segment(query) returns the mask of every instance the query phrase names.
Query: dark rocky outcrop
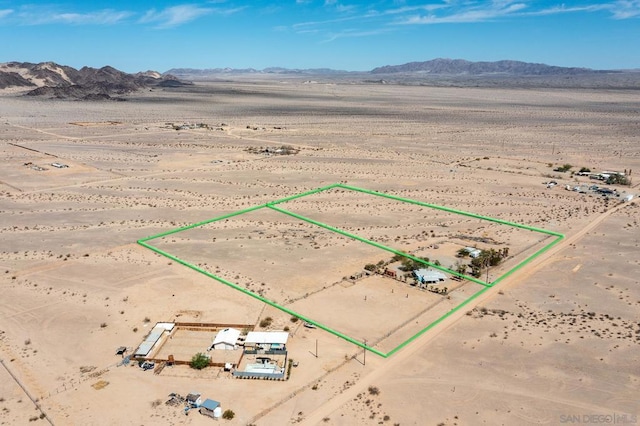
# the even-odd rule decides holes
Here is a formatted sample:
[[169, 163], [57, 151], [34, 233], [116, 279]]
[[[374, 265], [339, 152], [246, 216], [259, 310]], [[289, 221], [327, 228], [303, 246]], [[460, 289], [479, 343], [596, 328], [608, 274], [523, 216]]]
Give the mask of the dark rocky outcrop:
[[113, 96], [120, 96], [143, 89], [153, 87], [176, 87], [187, 84], [170, 75], [164, 76], [158, 72], [150, 71], [134, 74], [125, 73], [110, 66], [100, 68], [84, 67], [78, 70], [51, 62], [46, 62], [37, 64], [12, 62], [0, 65], [0, 89], [14, 87], [35, 88], [27, 92], [27, 96], [39, 96], [64, 99], [99, 100], [122, 99]]

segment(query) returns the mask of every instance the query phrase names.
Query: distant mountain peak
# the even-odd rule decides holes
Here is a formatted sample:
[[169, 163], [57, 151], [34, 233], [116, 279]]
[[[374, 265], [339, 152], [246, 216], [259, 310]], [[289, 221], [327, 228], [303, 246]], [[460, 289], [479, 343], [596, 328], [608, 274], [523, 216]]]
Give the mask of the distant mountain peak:
[[523, 62], [512, 60], [503, 60], [491, 62], [482, 61], [478, 62], [474, 62], [461, 59], [437, 58], [432, 60], [421, 62], [411, 62], [400, 65], [390, 65], [374, 68], [370, 73], [377, 74], [410, 73], [437, 74], [438, 75], [483, 75], [492, 74], [515, 75], [561, 75], [580, 74], [599, 73], [604, 71], [593, 70], [587, 68], [565, 67], [553, 66], [544, 64]]

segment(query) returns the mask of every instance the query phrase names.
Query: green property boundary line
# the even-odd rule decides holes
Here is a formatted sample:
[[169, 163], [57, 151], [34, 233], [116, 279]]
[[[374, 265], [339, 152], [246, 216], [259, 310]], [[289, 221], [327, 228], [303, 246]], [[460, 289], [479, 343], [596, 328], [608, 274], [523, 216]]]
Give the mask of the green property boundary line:
[[[138, 240], [137, 243], [146, 248], [258, 300], [309, 323], [351, 343], [363, 348], [384, 358], [389, 357], [409, 344], [478, 297], [483, 293], [533, 260], [563, 239], [564, 235], [556, 232], [458, 210], [383, 193], [337, 183], [301, 193], [203, 221], [161, 233]], [[152, 245], [148, 241], [205, 225], [211, 223], [258, 210], [264, 208], [278, 212], [347, 237], [413, 260], [483, 286], [482, 288], [408, 339], [388, 352], [383, 352], [314, 320], [227, 280]], [[275, 206], [293, 200], [328, 190], [338, 188], [367, 194], [444, 211], [549, 235], [557, 237], [555, 239], [525, 259], [491, 283], [456, 272], [395, 249], [306, 217]]]

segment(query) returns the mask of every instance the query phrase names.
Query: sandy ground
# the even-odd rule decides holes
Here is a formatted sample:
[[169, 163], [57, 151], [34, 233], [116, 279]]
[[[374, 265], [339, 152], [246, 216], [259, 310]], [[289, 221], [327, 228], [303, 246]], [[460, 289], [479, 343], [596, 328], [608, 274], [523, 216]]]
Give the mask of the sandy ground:
[[[476, 89], [284, 82], [275, 81], [204, 83], [193, 88], [132, 94], [127, 102], [80, 102], [28, 99], [5, 93], [0, 104], [0, 147], [4, 160], [0, 175], [0, 356], [6, 368], [0, 368], [0, 423], [109, 424], [208, 424], [213, 420], [165, 404], [168, 393], [198, 391], [236, 413], [230, 424], [560, 424], [572, 416], [608, 415], [636, 422], [640, 331], [640, 264], [638, 258], [640, 208], [632, 203], [564, 190], [564, 184], [593, 183], [588, 179], [552, 171], [565, 163], [594, 170], [639, 170], [639, 104], [634, 91]], [[536, 263], [522, 269], [386, 360], [321, 330], [304, 328], [284, 313], [135, 244], [137, 239], [338, 182], [565, 233], [568, 239]], [[365, 264], [389, 259], [390, 254], [278, 215], [253, 214], [167, 237], [157, 242], [211, 271], [317, 319], [388, 352], [480, 287], [469, 282], [446, 298], [379, 276], [350, 283], [342, 278], [361, 270]], [[510, 248], [511, 258], [491, 273], [494, 279], [546, 243], [538, 234], [379, 200], [366, 195], [332, 191], [285, 203], [282, 207], [384, 244], [438, 260], [446, 267], [455, 261], [452, 252], [479, 237]], [[235, 380], [217, 368], [198, 372], [182, 366], [164, 369], [160, 375], [131, 366], [118, 367], [117, 346], [136, 347], [155, 322], [172, 320], [256, 324], [269, 315], [273, 320], [270, 330], [290, 329], [289, 356], [299, 362], [287, 382]], [[301, 152], [288, 156], [251, 154], [246, 148], [294, 145]], [[170, 124], [202, 123], [211, 128], [175, 131]], [[542, 183], [552, 178], [561, 184], [549, 190]], [[623, 193], [637, 193], [635, 187], [617, 187]], [[50, 165], [55, 161], [70, 166], [61, 170]]]

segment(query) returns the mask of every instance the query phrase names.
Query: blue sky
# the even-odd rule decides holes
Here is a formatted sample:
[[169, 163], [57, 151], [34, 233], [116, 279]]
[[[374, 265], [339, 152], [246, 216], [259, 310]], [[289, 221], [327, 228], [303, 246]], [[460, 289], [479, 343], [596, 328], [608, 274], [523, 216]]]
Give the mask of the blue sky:
[[482, 1], [464, 0], [424, 1], [402, 0], [357, 1], [343, 0], [287, 0], [283, 1], [209, 0], [188, 2], [172, 1], [75, 0], [31, 1], [0, 0], [0, 62], [17, 61], [41, 62], [52, 61], [76, 67], [109, 65], [130, 72], [152, 69], [162, 72], [174, 67], [209, 68], [223, 67], [260, 69], [273, 66], [292, 68], [314, 68], [323, 67], [356, 71], [440, 57], [490, 61], [506, 59], [599, 69], [640, 68], [640, 0], [582, 1]]

